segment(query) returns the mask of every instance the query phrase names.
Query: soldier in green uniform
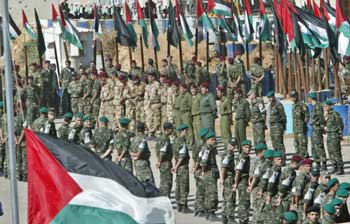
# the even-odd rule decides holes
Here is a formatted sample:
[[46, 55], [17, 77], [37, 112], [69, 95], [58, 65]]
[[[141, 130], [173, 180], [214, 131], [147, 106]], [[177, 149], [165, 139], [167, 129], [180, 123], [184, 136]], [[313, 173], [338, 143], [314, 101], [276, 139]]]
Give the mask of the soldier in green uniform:
[[66, 60], [65, 63], [66, 68], [63, 68], [60, 75], [61, 75], [60, 79], [62, 88], [61, 103], [60, 113], [63, 114], [68, 113], [66, 112], [71, 112], [70, 103], [71, 105], [70, 99], [70, 95], [68, 92], [68, 86], [72, 79], [72, 73], [76, 72], [75, 71], [74, 68], [71, 67], [71, 62], [68, 60]]
[[64, 115], [64, 120], [62, 125], [58, 130], [58, 138], [66, 140], [68, 140], [68, 138], [70, 126], [71, 120], [72, 122], [73, 114], [69, 112], [65, 114]]
[[54, 121], [56, 117], [56, 115], [54, 111], [54, 108], [50, 108], [49, 112], [48, 113], [48, 117], [41, 131], [41, 132], [54, 138], [57, 138], [57, 134], [55, 122]]
[[292, 90], [290, 94], [291, 97], [293, 102], [293, 106], [292, 110], [293, 116], [293, 122], [294, 142], [294, 146], [297, 154], [301, 155], [303, 157], [308, 157], [308, 152], [307, 147], [308, 143], [307, 134], [307, 125], [309, 118], [309, 112], [307, 106], [304, 102], [300, 101], [299, 100], [298, 96], [298, 92], [294, 90]]
[[4, 167], [5, 169], [4, 165], [6, 156], [6, 145], [5, 143], [7, 139], [6, 133], [6, 129], [7, 130], [5, 121], [3, 118], [4, 114], [5, 114], [3, 109], [4, 107], [3, 101], [0, 101], [0, 171], [1, 173], [5, 172]]
[[217, 74], [218, 78], [218, 84], [221, 86], [227, 87], [227, 82], [228, 80], [227, 75], [226, 66], [225, 62], [226, 60], [225, 56], [220, 56], [220, 63], [217, 63], [215, 67], [215, 73]]
[[319, 220], [320, 216], [320, 208], [317, 206], [312, 206], [308, 208], [307, 213], [307, 220], [304, 221], [303, 224], [320, 224]]
[[191, 94], [187, 91], [187, 85], [185, 84], [181, 84], [180, 87], [180, 100], [179, 104], [180, 118], [180, 123], [189, 125], [188, 126], [188, 136], [186, 137], [188, 145], [191, 147], [193, 146], [193, 136], [192, 117], [191, 113], [192, 103], [192, 98]]
[[180, 83], [179, 81], [175, 81], [173, 87], [174, 85], [175, 91], [175, 96], [173, 112], [174, 122], [175, 126], [178, 127], [181, 123], [180, 105], [181, 99], [181, 95], [179, 89]]
[[237, 63], [236, 64], [233, 58], [229, 58], [228, 61], [227, 74], [229, 82], [229, 88], [231, 89], [232, 93], [238, 88], [242, 90], [243, 94], [245, 94], [245, 90], [244, 75], [244, 69], [242, 65], [243, 64]]
[[198, 94], [197, 85], [195, 84], [191, 84], [190, 90], [192, 95], [191, 113], [192, 117], [192, 122], [194, 137], [195, 142], [199, 141], [199, 139], [198, 135], [201, 125], [200, 114], [199, 107], [201, 98], [201, 94]]
[[171, 55], [168, 58], [168, 67], [167, 65], [168, 79], [170, 79], [172, 81], [178, 80], [177, 72], [177, 68], [176, 64], [175, 64], [172, 62], [173, 58]]
[[134, 59], [131, 64], [131, 69], [130, 67], [129, 75], [134, 76], [136, 75], [140, 80], [142, 76], [142, 70], [138, 65], [137, 67], [137, 63]]
[[[132, 161], [130, 155], [130, 134], [128, 130], [128, 128], [130, 121], [128, 118], [120, 118], [119, 120], [120, 128], [114, 139], [114, 148], [117, 152], [117, 161], [120, 166], [125, 169], [133, 173], [133, 166]], [[142, 123], [138, 123], [137, 126], [141, 126], [145, 124]]]
[[87, 77], [87, 73], [84, 72], [81, 74], [80, 81], [82, 88], [82, 95], [81, 99], [79, 103], [80, 111], [81, 112], [85, 114], [91, 114], [92, 110], [92, 106], [91, 102], [92, 94], [91, 95], [92, 89], [92, 80]]
[[69, 141], [71, 141], [75, 143], [79, 143], [80, 141], [79, 136], [80, 138], [80, 133], [83, 127], [83, 119], [84, 115], [83, 114], [78, 112], [79, 113], [75, 114], [75, 124], [69, 129], [68, 140]]
[[98, 116], [101, 103], [101, 99], [100, 97], [102, 85], [100, 80], [98, 79], [97, 78], [97, 72], [92, 72], [91, 74], [92, 88], [91, 93], [91, 97], [92, 113], [91, 113], [94, 118], [94, 120], [96, 120]]
[[208, 82], [210, 81], [210, 77], [209, 76], [205, 70], [202, 66], [202, 63], [199, 61], [196, 62], [195, 73], [195, 83], [198, 87], [199, 86], [203, 83]]
[[319, 183], [320, 171], [318, 167], [313, 167], [310, 173], [310, 180], [305, 187], [304, 193], [305, 191], [304, 198], [304, 222], [307, 218], [307, 209], [314, 205], [314, 201], [316, 196], [316, 191], [319, 185]]
[[283, 224], [297, 224], [298, 222], [298, 214], [294, 211], [288, 211], [284, 213], [283, 216]]
[[193, 213], [188, 207], [188, 199], [187, 199], [189, 192], [189, 159], [190, 161], [189, 151], [187, 143], [188, 125], [182, 123], [177, 129], [178, 133], [178, 137], [174, 140], [173, 147], [173, 151], [174, 149], [173, 155], [175, 162], [175, 164], [172, 169], [172, 173], [176, 173], [176, 179], [175, 196], [177, 204], [177, 211], [185, 213]]
[[264, 68], [259, 64], [261, 64], [261, 60], [259, 57], [255, 57], [254, 59], [254, 63], [251, 65], [250, 69], [252, 85], [251, 90], [252, 91], [259, 97], [262, 97], [262, 82], [264, 78]]
[[185, 82], [188, 83], [189, 83], [193, 80], [195, 80], [196, 64], [197, 60], [196, 56], [193, 56], [192, 59], [185, 64], [184, 71], [185, 77], [181, 77], [181, 79], [184, 78]]
[[336, 192], [338, 189], [340, 184], [338, 179], [336, 178], [331, 178], [327, 183], [327, 193], [323, 199], [322, 201], [321, 208], [326, 204], [331, 202], [334, 197], [335, 199], [336, 193]]
[[239, 222], [243, 224], [247, 224], [249, 221], [250, 196], [250, 195], [247, 191], [249, 177], [250, 163], [250, 157], [249, 155], [251, 147], [251, 141], [249, 140], [243, 140], [241, 143], [241, 152], [237, 161], [237, 164], [235, 170], [235, 179], [233, 187], [232, 191], [233, 190], [234, 191], [238, 190], [239, 199], [238, 208], [238, 216]]
[[82, 108], [78, 106], [81, 104], [82, 90], [82, 86], [80, 80], [78, 80], [78, 78], [77, 73], [73, 72], [71, 75], [72, 79], [67, 88], [68, 93], [70, 94], [71, 102], [71, 107], [72, 111], [74, 114], [78, 112], [79, 112], [83, 113]]
[[14, 121], [15, 125], [16, 151], [16, 164], [17, 178], [18, 180], [26, 182], [27, 180], [27, 167], [26, 150], [25, 137], [24, 132], [24, 128], [28, 128], [27, 127], [24, 121], [23, 115], [21, 114], [21, 110], [19, 106], [15, 106], [16, 113], [15, 116]]
[[337, 213], [336, 211], [335, 218], [336, 223], [347, 223], [350, 221], [350, 217], [348, 208], [347, 204], [347, 200], [349, 196], [349, 190], [341, 187], [340, 185], [339, 188], [336, 193], [336, 198], [333, 199], [331, 203], [335, 205], [334, 201], [337, 201], [338, 203], [339, 208], [336, 207]]
[[79, 135], [79, 143], [83, 145], [88, 146], [90, 145], [93, 137], [93, 130], [91, 126], [92, 119], [90, 115], [85, 115], [83, 118], [83, 127], [80, 132]]
[[28, 80], [26, 87], [24, 88], [24, 92], [26, 111], [26, 120], [28, 127], [32, 127], [32, 125], [34, 121], [37, 117], [37, 113], [39, 102], [39, 97], [40, 91], [38, 87], [33, 83], [33, 77], [29, 75]]
[[47, 59], [44, 63], [44, 67], [40, 72], [41, 77], [40, 80], [41, 93], [40, 95], [41, 101], [40, 106], [48, 106], [48, 105], [51, 95], [52, 88], [50, 88], [50, 84], [53, 84], [48, 82], [50, 81], [54, 81], [49, 77], [52, 75], [50, 71], [50, 61], [48, 60]]
[[33, 123], [31, 127], [34, 131], [38, 132], [40, 131], [41, 133], [44, 129], [44, 126], [48, 118], [48, 108], [46, 107], [41, 107], [39, 110], [40, 115], [39, 118], [36, 119]]
[[145, 125], [141, 123], [138, 123], [136, 136], [132, 138], [130, 148], [130, 154], [134, 162], [135, 171], [135, 175], [141, 182], [149, 184], [155, 185], [154, 180], [153, 173], [150, 166], [150, 161], [151, 153], [146, 139], [147, 135], [145, 133]]
[[265, 139], [266, 119], [266, 111], [264, 103], [262, 99], [261, 98], [257, 98], [255, 93], [251, 91], [248, 93], [250, 102], [251, 117], [251, 121], [253, 125], [253, 139], [254, 145], [256, 145], [260, 143], [265, 143]]
[[334, 224], [336, 223], [335, 220], [334, 216], [336, 211], [334, 206], [333, 205], [329, 203], [329, 204], [324, 205], [323, 208], [323, 217], [321, 223], [322, 224]]
[[323, 136], [324, 126], [325, 125], [323, 108], [321, 104], [322, 103], [317, 102], [317, 97], [316, 93], [312, 92], [311, 91], [308, 95], [308, 96], [311, 100], [312, 108], [312, 113], [310, 118], [311, 122], [312, 130], [311, 140], [312, 150], [312, 156], [315, 160], [316, 164], [320, 167], [321, 170], [327, 170], [326, 162], [327, 162], [326, 154], [324, 146]]
[[90, 146], [90, 147], [101, 159], [106, 160], [112, 160], [112, 155], [113, 149], [111, 144], [114, 136], [113, 135], [113, 131], [107, 127], [109, 122], [108, 118], [103, 116], [99, 118], [99, 128], [96, 129], [91, 141]]
[[283, 140], [283, 136], [284, 132], [286, 129], [286, 115], [282, 104], [278, 101], [276, 99], [273, 91], [270, 91], [267, 95], [270, 105], [270, 134], [273, 148], [276, 150], [282, 151], [285, 155], [285, 148]]
[[226, 145], [232, 137], [231, 131], [232, 117], [232, 101], [227, 98], [225, 92], [226, 94], [226, 90], [224, 86], [218, 86], [217, 89], [217, 96], [220, 100], [219, 111], [218, 110], [220, 117], [220, 123], [221, 135], [223, 139], [226, 148]]
[[250, 120], [251, 115], [249, 103], [242, 95], [241, 89], [237, 89], [236, 91], [235, 98], [233, 104], [234, 111], [232, 112], [235, 112], [235, 136], [239, 142], [238, 146], [239, 148], [241, 147], [240, 142], [241, 142], [246, 139], [246, 129]]
[[215, 98], [213, 94], [208, 91], [208, 83], [203, 83], [201, 86], [201, 90], [202, 96], [200, 102], [199, 109], [201, 116], [201, 128], [207, 128], [212, 131], [215, 132], [215, 120], [217, 113], [217, 108]]
[[321, 206], [322, 202], [324, 199], [326, 195], [328, 190], [327, 185], [328, 181], [330, 180], [330, 176], [329, 172], [325, 171], [322, 171], [320, 172], [319, 185], [314, 194], [315, 196], [314, 202], [314, 206], [322, 207]]
[[341, 149], [341, 144], [340, 142], [342, 138], [342, 134], [344, 126], [342, 119], [338, 112], [334, 111], [332, 107], [333, 103], [329, 100], [326, 100], [324, 104], [325, 118], [325, 129], [327, 136], [327, 147], [331, 163], [332, 163], [333, 169], [330, 173], [335, 173], [338, 175], [342, 175], [344, 174], [343, 165], [343, 159]]
[[160, 185], [159, 187], [161, 195], [165, 196], [170, 197], [171, 190], [172, 188], [173, 176], [171, 172], [172, 164], [172, 146], [171, 142], [170, 137], [173, 133], [173, 126], [170, 122], [165, 122], [163, 126], [163, 131], [156, 145], [156, 150], [158, 161], [156, 165], [160, 172]]

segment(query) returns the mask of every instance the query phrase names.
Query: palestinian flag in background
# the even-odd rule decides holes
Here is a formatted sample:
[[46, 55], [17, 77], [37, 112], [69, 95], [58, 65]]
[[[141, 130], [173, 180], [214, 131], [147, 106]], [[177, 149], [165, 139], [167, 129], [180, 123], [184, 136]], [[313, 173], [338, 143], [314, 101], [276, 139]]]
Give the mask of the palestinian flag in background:
[[35, 15], [36, 24], [37, 30], [37, 46], [39, 57], [41, 58], [46, 51], [46, 47], [44, 38], [40, 21], [39, 17], [37, 13], [36, 9], [34, 9]]
[[115, 29], [117, 32], [117, 37], [118, 43], [119, 43], [123, 46], [132, 47], [136, 47], [136, 43], [132, 35], [129, 31], [127, 26], [123, 20], [120, 14], [116, 8], [117, 7], [114, 7], [114, 11], [115, 17], [114, 21]]
[[231, 10], [228, 4], [225, 2], [221, 0], [208, 0], [207, 5], [207, 11], [210, 12], [211, 12], [217, 15], [224, 16], [231, 16]]
[[94, 26], [95, 34], [96, 34], [100, 37], [102, 34], [102, 27], [100, 21], [100, 14], [98, 9], [95, 3], [94, 5]]
[[270, 26], [269, 21], [265, 12], [265, 6], [263, 0], [260, 0], [260, 13], [259, 36], [260, 40], [264, 42], [264, 41], [268, 41], [271, 40], [270, 30]]
[[236, 41], [241, 42], [243, 41], [243, 34], [241, 21], [239, 17], [239, 13], [237, 12], [236, 7], [232, 7], [232, 25], [231, 25], [233, 33], [235, 34], [236, 38], [235, 42]]
[[196, 0], [196, 15], [198, 20], [202, 21], [203, 25], [210, 28], [215, 32], [216, 32], [216, 29], [212, 23], [212, 22], [205, 11], [202, 4], [201, 0]]
[[142, 32], [143, 41], [145, 45], [146, 48], [148, 48], [148, 33], [146, 21], [145, 21], [141, 6], [140, 5], [139, 0], [136, 0], [137, 13], [138, 17], [138, 23], [141, 28]]
[[153, 49], [157, 49], [155, 50], [160, 51], [160, 46], [158, 40], [159, 32], [155, 19], [154, 19], [152, 14], [150, 12], [150, 30], [152, 38], [152, 41]]
[[193, 40], [192, 42], [193, 35], [186, 19], [184, 15], [180, 13], [179, 3], [178, 0], [175, 0], [176, 8], [176, 15], [178, 22], [179, 27], [181, 28], [181, 32], [186, 41], [186, 42], [191, 48], [193, 45]]
[[15, 40], [17, 37], [21, 35], [21, 32], [19, 28], [18, 28], [11, 15], [9, 15], [10, 24], [9, 25], [10, 38], [11, 40]]
[[125, 15], [125, 21], [129, 31], [133, 38], [134, 38], [136, 44], [137, 42], [137, 35], [134, 29], [132, 22], [130, 9], [126, 1], [125, 2], [125, 7], [124, 5]]
[[246, 42], [250, 42], [252, 39], [254, 31], [252, 24], [252, 18], [251, 9], [250, 5], [249, 0], [244, 0], [245, 16], [245, 25], [244, 30], [245, 40]]
[[129, 172], [112, 162], [103, 160], [93, 152], [82, 146], [65, 141], [52, 138], [46, 135], [37, 134], [26, 128], [25, 133], [27, 146], [28, 176], [28, 224], [47, 223], [57, 224], [62, 223], [87, 224], [133, 224], [156, 223], [175, 224], [174, 216], [170, 200], [166, 197], [158, 195], [158, 190], [151, 186], [144, 186]]
[[335, 31], [336, 23], [336, 12], [334, 8], [329, 4], [327, 2], [323, 2], [323, 7], [322, 6], [321, 4], [322, 9], [323, 8], [323, 12], [325, 17], [333, 31]]
[[23, 9], [22, 10], [22, 25], [23, 27], [32, 39], [35, 40], [37, 39], [37, 35], [30, 26], [28, 22], [27, 18]]
[[167, 32], [167, 40], [169, 44], [175, 47], [178, 47], [179, 43], [181, 40], [180, 32], [179, 32], [176, 20], [176, 10], [174, 6], [173, 8], [171, 1], [170, 2], [168, 9], [169, 16]]
[[345, 18], [340, 7], [341, 6], [339, 0], [336, 0], [336, 27], [338, 34], [338, 53], [342, 56], [340, 57], [346, 56], [350, 56], [350, 27], [349, 23]]

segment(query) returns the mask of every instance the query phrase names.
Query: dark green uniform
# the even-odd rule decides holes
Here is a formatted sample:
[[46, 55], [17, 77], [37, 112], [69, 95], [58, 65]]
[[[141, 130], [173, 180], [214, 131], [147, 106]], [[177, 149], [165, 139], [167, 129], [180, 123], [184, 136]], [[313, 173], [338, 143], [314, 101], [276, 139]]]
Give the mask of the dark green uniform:
[[275, 101], [271, 103], [270, 108], [270, 133], [273, 149], [281, 151], [285, 154], [285, 148], [283, 138], [284, 131], [286, 128], [286, 115], [283, 106], [280, 102], [276, 101]]
[[266, 124], [265, 126], [266, 118], [266, 112], [263, 100], [257, 99], [255, 102], [251, 102], [251, 121], [253, 125], [253, 137], [254, 145], [256, 145], [259, 143], [265, 143], [265, 130]]
[[307, 134], [307, 123], [309, 119], [309, 114], [307, 106], [304, 102], [300, 101], [296, 101], [293, 105], [293, 110], [292, 108], [293, 116], [293, 122], [294, 142], [294, 146], [297, 154], [302, 155], [300, 156], [304, 157], [308, 156], [307, 145], [308, 145]]
[[18, 180], [27, 181], [27, 167], [26, 148], [25, 139], [23, 135], [23, 139], [20, 139], [23, 134], [24, 136], [24, 128], [27, 128], [23, 120], [22, 115], [18, 115], [16, 116], [15, 117], [15, 134], [17, 141], [21, 140], [16, 146], [16, 164], [17, 178]]
[[235, 114], [235, 136], [237, 139], [239, 151], [241, 148], [241, 142], [246, 139], [246, 129], [251, 116], [250, 107], [248, 101], [242, 98], [238, 99], [235, 99], [233, 106]]
[[79, 135], [79, 143], [83, 145], [89, 146], [91, 144], [93, 136], [93, 133], [92, 128], [88, 127], [83, 127], [80, 132]]
[[178, 90], [175, 94], [174, 109], [173, 108], [174, 119], [175, 127], [178, 127], [181, 123], [180, 105], [181, 101], [181, 95], [179, 91]]
[[26, 118], [27, 124], [28, 126], [33, 128], [32, 125], [35, 119], [37, 118], [38, 112], [39, 99], [40, 89], [34, 84], [30, 86], [29, 85], [25, 87], [24, 92], [25, 98], [26, 114]]
[[199, 109], [201, 116], [201, 128], [207, 128], [212, 131], [215, 132], [215, 119], [217, 111], [217, 108], [215, 99], [213, 94], [209, 92], [208, 92], [204, 95], [202, 95], [200, 102]]
[[[119, 165], [125, 169], [133, 173], [133, 167], [132, 162], [129, 151], [130, 151], [131, 146], [130, 137], [130, 133], [126, 130], [120, 130], [116, 135], [114, 139], [114, 150], [115, 148], [118, 152], [118, 156], [120, 156], [123, 152], [124, 154], [120, 161], [119, 160]], [[137, 147], [138, 146], [134, 146], [133, 148]]]
[[249, 155], [248, 155], [241, 153], [238, 158], [236, 168], [236, 172], [239, 172], [239, 178], [237, 184], [236, 182], [239, 197], [238, 210], [238, 218], [242, 224], [247, 224], [249, 220], [250, 197], [250, 195], [246, 190], [248, 186], [249, 173], [250, 167], [250, 159]]
[[192, 103], [192, 96], [190, 93], [186, 92], [185, 94], [180, 94], [179, 98], [180, 98], [179, 106], [180, 118], [180, 124], [187, 124], [188, 126], [188, 131], [187, 142], [189, 146], [192, 146], [193, 144], [193, 136], [192, 117], [191, 113]]
[[192, 96], [192, 98], [191, 113], [192, 117], [193, 133], [195, 141], [198, 141], [199, 139], [198, 135], [201, 125], [200, 113], [199, 108], [201, 97], [201, 95], [199, 94], [194, 95], [196, 96]]
[[223, 156], [222, 164], [222, 168], [226, 169], [226, 175], [224, 178], [223, 199], [223, 216], [225, 216], [229, 222], [230, 224], [234, 221], [236, 202], [236, 193], [232, 191], [232, 187], [234, 183], [235, 169], [235, 168], [234, 154], [232, 150], [231, 152], [229, 152]]
[[63, 123], [61, 127], [58, 130], [57, 135], [58, 133], [58, 138], [66, 140], [68, 140], [69, 132], [69, 130], [70, 128], [68, 123]]
[[312, 157], [314, 158], [315, 162], [319, 163], [322, 162], [323, 164], [326, 163], [326, 155], [323, 138], [324, 125], [325, 125], [324, 117], [324, 113], [322, 105], [319, 103], [315, 103], [313, 106], [312, 110], [311, 119], [312, 133], [311, 137], [312, 153]]
[[80, 133], [83, 127], [84, 126], [79, 126], [75, 124], [74, 126], [73, 126], [69, 129], [68, 140], [73, 142], [76, 143], [80, 143]]
[[302, 172], [300, 172], [296, 177], [294, 181], [293, 180], [292, 195], [299, 198], [297, 205], [297, 209], [299, 220], [303, 221], [302, 220], [302, 217], [304, 217], [304, 196], [306, 192], [306, 187], [308, 183], [310, 180], [310, 176]]
[[200, 164], [203, 153], [203, 149], [206, 143], [201, 139], [200, 138], [198, 142], [197, 140], [194, 148], [192, 152], [192, 158], [196, 166], [195, 169], [194, 173], [194, 177], [196, 182], [196, 193], [194, 206], [196, 211], [200, 212], [204, 212], [205, 206], [205, 187], [201, 173], [201, 169]]
[[159, 140], [156, 145], [156, 149], [158, 160], [160, 163], [159, 167], [160, 173], [160, 187], [159, 187], [161, 195], [170, 197], [170, 195], [172, 187], [173, 176], [171, 171], [172, 165], [172, 147], [169, 136], [162, 134]]
[[262, 97], [262, 80], [260, 81], [257, 80], [260, 79], [261, 79], [264, 74], [264, 68], [260, 65], [255, 63], [251, 65], [250, 70], [252, 78], [252, 85], [251, 89], [258, 97]]
[[61, 114], [64, 114], [71, 111], [70, 104], [71, 104], [70, 99], [70, 95], [68, 92], [68, 86], [72, 79], [71, 75], [74, 71], [74, 69], [69, 67], [67, 67], [63, 69], [62, 68], [61, 75], [62, 88], [61, 103]]
[[[103, 127], [96, 129], [94, 135], [93, 135], [91, 143], [90, 143], [93, 147], [94, 148], [97, 155], [102, 156], [111, 146], [111, 145], [113, 138], [113, 131], [110, 129], [106, 127]], [[112, 158], [112, 153], [109, 154], [109, 155], [104, 158], [107, 160], [111, 160]]]
[[225, 146], [230, 139], [231, 141], [232, 135], [231, 131], [232, 115], [232, 101], [227, 98], [226, 96], [222, 96], [220, 100], [219, 110], [220, 120], [220, 125], [221, 133]]

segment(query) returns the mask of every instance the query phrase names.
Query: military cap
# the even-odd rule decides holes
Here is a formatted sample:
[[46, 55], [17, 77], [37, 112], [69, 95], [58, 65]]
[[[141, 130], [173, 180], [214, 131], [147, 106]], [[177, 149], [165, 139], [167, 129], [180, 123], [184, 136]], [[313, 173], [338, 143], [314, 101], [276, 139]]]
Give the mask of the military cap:
[[302, 166], [303, 165], [312, 165], [313, 161], [312, 159], [306, 158], [304, 159], [300, 162]]
[[333, 105], [333, 102], [331, 100], [327, 99], [328, 100], [324, 101], [324, 104], [327, 105]]
[[64, 114], [64, 118], [72, 118], [73, 116], [73, 114], [69, 112]]
[[208, 88], [209, 86], [209, 84], [205, 82], [206, 83], [202, 83], [201, 86], [201, 88]]
[[107, 78], [108, 76], [106, 72], [102, 71], [100, 71], [98, 76], [101, 78]]
[[35, 66], [36, 68], [37, 64], [38, 63], [33, 62], [29, 65], [31, 66]]
[[84, 116], [84, 114], [80, 112], [79, 112], [75, 114], [75, 117], [80, 118], [82, 119]]
[[251, 140], [245, 139], [247, 140], [243, 140], [241, 143], [242, 146], [247, 145], [251, 145], [252, 144]]
[[202, 62], [201, 61], [197, 61], [196, 63], [198, 66], [202, 66]]
[[48, 108], [46, 107], [41, 107], [39, 110], [40, 113], [48, 113]]
[[242, 94], [242, 90], [239, 88], [237, 88], [235, 92], [237, 93], [235, 94]]
[[107, 117], [103, 116], [99, 118], [100, 123], [101, 122], [108, 123], [109, 121]]
[[145, 124], [142, 122], [138, 122], [136, 126], [137, 130], [144, 130], [145, 128]]
[[177, 129], [177, 131], [181, 131], [185, 129], [188, 129], [190, 127], [186, 124], [181, 124]]
[[339, 188], [341, 188], [345, 189], [349, 191], [350, 189], [350, 184], [347, 182], [342, 182], [339, 186]]
[[327, 184], [327, 188], [329, 189], [338, 183], [339, 183], [339, 180], [337, 178], [333, 178], [329, 180]]
[[167, 84], [169, 84], [171, 81], [167, 79], [164, 79], [162, 82], [162, 83]]
[[265, 159], [266, 158], [272, 158], [274, 154], [274, 150], [270, 149], [266, 149], [268, 150], [265, 150], [263, 155]]
[[115, 68], [116, 70], [120, 70], [122, 66], [120, 65], [122, 64], [117, 63], [116, 65], [115, 63]]
[[234, 60], [233, 58], [229, 57], [228, 60], [229, 64], [233, 64]]
[[180, 85], [180, 81], [179, 80], [175, 80], [177, 81], [173, 82], [173, 85], [178, 86]]
[[119, 118], [119, 123], [122, 125], [126, 125], [130, 123], [130, 119], [126, 118]]
[[119, 73], [118, 76], [118, 80], [122, 81], [126, 79], [126, 75], [122, 73]]
[[187, 85], [185, 83], [181, 83], [180, 86], [181, 87], [185, 89], [187, 89]]
[[14, 66], [17, 71], [20, 67], [18, 64], [15, 64]]
[[86, 121], [91, 121], [91, 119], [92, 119], [90, 115], [85, 115], [83, 118], [84, 123]]
[[148, 59], [148, 64], [154, 64], [154, 60], [151, 58]]
[[139, 80], [139, 77], [136, 75], [132, 75], [131, 80], [134, 81]]
[[192, 61], [196, 61], [197, 59], [196, 55], [195, 57], [194, 55], [192, 58]]
[[198, 134], [198, 135], [200, 138], [206, 135], [209, 131], [209, 129], [207, 128], [201, 128]]
[[267, 148], [266, 144], [262, 143], [257, 143], [259, 144], [255, 145], [254, 149], [255, 151], [264, 150]]
[[336, 195], [337, 197], [346, 198], [349, 196], [349, 191], [343, 188], [340, 188], [336, 191]]
[[320, 209], [319, 206], [312, 206], [307, 209], [307, 213], [313, 212], [320, 213]]
[[313, 167], [311, 171], [311, 175], [314, 177], [316, 177], [320, 176], [320, 172], [319, 168], [315, 167]]
[[314, 92], [309, 92], [308, 95], [309, 98], [314, 99], [317, 97], [316, 93]]
[[296, 213], [295, 212], [287, 211], [289, 212], [285, 212], [283, 217], [285, 218], [283, 219], [290, 223], [296, 223], [298, 221], [298, 217]]
[[225, 92], [226, 91], [224, 87], [222, 86], [218, 86], [217, 89], [218, 90], [221, 92]]
[[273, 156], [273, 158], [276, 158], [283, 157], [283, 155], [282, 151], [274, 151]]
[[228, 145], [229, 144], [233, 146], [236, 146], [237, 144], [237, 138], [234, 137], [228, 141]]
[[292, 156], [291, 160], [294, 161], [299, 162], [303, 160], [303, 158], [299, 155], [296, 154]]
[[4, 108], [2, 107], [4, 106], [3, 101], [0, 101], [0, 108]]
[[336, 206], [340, 206], [344, 203], [343, 202], [341, 199], [337, 198], [333, 198], [330, 203], [331, 205]]
[[226, 57], [222, 55], [219, 57], [220, 62], [221, 61], [225, 61], [226, 59]]
[[324, 208], [324, 212], [325, 210], [328, 214], [333, 215], [335, 212], [335, 208], [332, 204], [328, 203], [329, 204], [324, 205], [323, 210]]
[[163, 125], [163, 129], [173, 129], [174, 128], [172, 123], [168, 122], [165, 122]]
[[267, 93], [267, 97], [270, 98], [274, 97], [275, 94], [274, 91], [270, 91]]
[[97, 70], [92, 70], [90, 73], [90, 75], [98, 75], [98, 74]]
[[209, 140], [207, 139], [215, 138], [215, 133], [211, 131], [209, 131], [205, 136], [206, 139]]

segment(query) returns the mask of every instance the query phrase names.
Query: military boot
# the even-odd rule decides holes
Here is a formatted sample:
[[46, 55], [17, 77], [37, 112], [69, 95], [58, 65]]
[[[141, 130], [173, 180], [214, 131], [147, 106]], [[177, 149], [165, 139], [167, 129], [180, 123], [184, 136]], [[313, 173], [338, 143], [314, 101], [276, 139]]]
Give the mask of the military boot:
[[329, 174], [336, 174], [334, 173], [338, 172], [338, 167], [336, 163], [334, 164], [332, 164], [332, 168], [329, 172], [331, 173]]
[[327, 171], [327, 167], [326, 162], [322, 162], [322, 164], [320, 168], [321, 171]]
[[186, 206], [183, 206], [182, 209], [182, 213], [189, 214], [194, 212]]
[[178, 212], [182, 212], [182, 205], [180, 204], [178, 204], [177, 207]]
[[216, 222], [221, 220], [216, 216], [216, 215], [214, 211], [212, 211], [208, 213], [207, 219], [212, 222]]
[[336, 174], [337, 175], [343, 175], [344, 174], [344, 170], [342, 165], [338, 165], [338, 170]]
[[222, 221], [221, 219], [222, 223], [223, 224], [228, 224], [228, 220], [226, 216], [226, 215], [223, 214], [222, 217]]

